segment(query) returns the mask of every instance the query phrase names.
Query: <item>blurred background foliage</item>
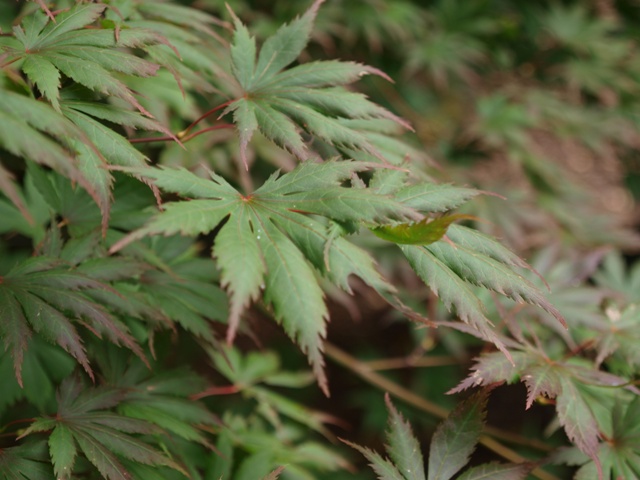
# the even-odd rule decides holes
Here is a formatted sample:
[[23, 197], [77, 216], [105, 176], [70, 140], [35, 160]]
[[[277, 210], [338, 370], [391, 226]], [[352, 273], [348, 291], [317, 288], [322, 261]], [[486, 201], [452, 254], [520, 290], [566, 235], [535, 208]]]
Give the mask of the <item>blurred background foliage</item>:
[[[640, 66], [637, 38], [638, 3], [632, 1], [516, 2], [489, 0], [422, 2], [373, 0], [333, 1], [324, 6], [314, 33], [315, 49], [309, 56], [356, 60], [382, 69], [397, 82], [392, 86], [373, 78], [363, 87], [371, 98], [396, 110], [416, 127], [414, 143], [442, 168], [431, 172], [437, 179], [474, 186], [506, 196], [507, 202], [491, 196], [473, 204], [474, 213], [489, 221], [479, 226], [502, 237], [521, 252], [557, 242], [579, 248], [613, 244], [629, 251], [638, 250], [638, 237], [634, 233], [639, 217], [636, 200], [640, 194], [638, 161]], [[299, 9], [298, 2], [236, 2], [231, 2], [232, 9], [253, 25], [255, 33], [268, 35]], [[214, 7], [215, 1], [200, 1], [195, 4]]]

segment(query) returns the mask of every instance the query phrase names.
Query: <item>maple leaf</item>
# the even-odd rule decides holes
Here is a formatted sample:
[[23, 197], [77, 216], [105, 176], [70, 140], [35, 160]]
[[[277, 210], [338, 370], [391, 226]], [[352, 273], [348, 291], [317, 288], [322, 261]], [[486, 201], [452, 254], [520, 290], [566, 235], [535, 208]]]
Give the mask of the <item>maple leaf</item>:
[[[78, 109], [70, 108], [61, 99], [61, 86], [65, 77], [106, 97], [118, 97], [150, 117], [119, 75], [145, 77], [154, 76], [159, 66], [124, 49], [131, 48], [143, 48], [166, 41], [158, 34], [148, 30], [128, 28], [115, 35], [112, 29], [97, 30], [89, 27], [104, 14], [105, 4], [78, 4], [49, 18], [39, 11], [25, 18], [24, 23], [13, 28], [15, 39], [3, 47], [7, 65], [17, 61], [26, 76], [58, 114], [63, 114], [78, 127], [47, 110], [43, 104], [23, 97], [18, 101], [11, 100], [16, 94], [7, 95], [3, 102], [12, 101], [12, 106], [3, 108], [10, 114], [16, 113], [20, 118], [0, 116], [0, 120], [14, 132], [13, 138], [0, 138], [5, 148], [13, 153], [52, 167], [83, 186], [100, 206], [103, 218], [103, 231], [107, 228], [113, 182], [113, 177], [105, 167], [109, 163], [139, 166], [144, 157], [123, 137]], [[130, 126], [125, 115], [118, 115], [117, 108], [86, 102], [85, 109], [92, 115], [110, 108], [115, 111], [105, 120]], [[161, 131], [172, 137], [166, 128], [150, 120], [146, 122], [138, 121], [136, 126], [144, 125], [147, 129]], [[53, 135], [59, 145], [38, 131]]]
[[321, 344], [328, 315], [322, 293], [309, 262], [348, 291], [347, 277], [351, 274], [361, 275], [363, 280], [375, 288], [388, 288], [375, 269], [372, 258], [343, 238], [331, 238], [324, 225], [308, 214], [312, 214], [338, 221], [374, 224], [405, 218], [416, 218], [417, 212], [388, 197], [367, 190], [341, 186], [341, 182], [350, 178], [355, 172], [369, 169], [370, 165], [354, 162], [333, 162], [321, 163], [304, 162], [291, 172], [280, 176], [276, 174], [250, 195], [242, 195], [220, 176], [210, 172], [211, 180], [200, 178], [185, 170], [163, 169], [128, 169], [128, 171], [149, 179], [162, 189], [196, 199], [165, 204], [163, 211], [142, 228], [127, 236], [113, 247], [112, 252], [137, 238], [160, 233], [167, 235], [178, 233], [191, 236], [209, 232], [222, 224], [217, 234], [213, 251], [222, 272], [221, 282], [231, 292], [230, 333], [228, 338], [232, 339], [243, 308], [258, 297], [264, 282], [264, 300], [273, 306], [276, 318], [307, 355], [322, 388], [326, 390], [326, 381], [322, 367]]
[[[308, 371], [299, 372], [283, 371], [279, 357], [274, 352], [250, 352], [243, 356], [235, 347], [225, 347], [219, 351], [214, 351], [210, 349], [209, 353], [218, 371], [233, 383], [233, 387], [242, 393], [244, 397], [254, 399], [260, 407], [260, 413], [270, 423], [277, 427], [282, 424], [282, 417], [291, 419], [329, 438], [334, 438], [324, 424], [337, 419], [327, 414], [308, 407], [274, 391], [271, 387], [301, 388], [313, 381], [313, 377]], [[203, 391], [198, 397], [213, 394], [221, 388], [215, 386]]]
[[278, 145], [301, 159], [307, 159], [307, 148], [299, 132], [299, 128], [331, 145], [370, 153], [382, 160], [382, 155], [365, 135], [341, 121], [353, 118], [371, 119], [376, 118], [390, 119], [410, 129], [408, 123], [381, 107], [368, 100], [364, 95], [349, 91], [344, 86], [356, 81], [364, 75], [374, 74], [390, 80], [385, 74], [374, 68], [352, 62], [328, 61], [313, 62], [296, 66], [287, 70], [282, 70], [296, 60], [307, 44], [318, 9], [324, 0], [316, 0], [306, 13], [280, 29], [265, 41], [258, 53], [255, 39], [234, 14], [235, 31], [230, 50], [232, 71], [243, 95], [231, 103], [223, 113], [232, 112], [240, 136], [240, 157], [247, 169], [247, 145], [257, 130]]
[[626, 302], [631, 303], [640, 303], [640, 262], [636, 262], [628, 268], [622, 255], [618, 252], [611, 252], [607, 254], [599, 271], [595, 273], [593, 277], [598, 286], [602, 287], [623, 295]]
[[[212, 259], [198, 258], [199, 250], [193, 246], [191, 240], [179, 236], [167, 237], [154, 237], [150, 242], [131, 245], [122, 251], [156, 267], [146, 269], [143, 275], [144, 282], [136, 290], [142, 297], [143, 305], [153, 305], [162, 317], [166, 318], [209, 343], [215, 343], [215, 338], [211, 325], [211, 319], [223, 322], [228, 318], [228, 304], [226, 295], [217, 284], [218, 280]], [[109, 235], [107, 241], [112, 244], [122, 239], [122, 234]], [[127, 291], [126, 295], [130, 300], [131, 292]]]
[[448, 229], [450, 242], [440, 241], [424, 246], [400, 245], [402, 251], [412, 267], [420, 277], [444, 303], [448, 309], [454, 308], [458, 317], [470, 325], [481, 338], [491, 341], [509, 357], [503, 341], [491, 327], [493, 323], [485, 316], [483, 304], [471, 287], [480, 286], [503, 295], [520, 303], [528, 303], [542, 308], [565, 326], [562, 315], [533, 283], [514, 271], [513, 267], [530, 268], [526, 263], [495, 240], [476, 231], [462, 226], [451, 225]]
[[106, 383], [122, 393], [116, 408], [118, 413], [129, 418], [147, 422], [160, 428], [166, 433], [213, 448], [200, 427], [219, 425], [219, 420], [200, 403], [188, 397], [193, 394], [202, 390], [205, 384], [202, 378], [187, 369], [172, 370], [161, 372], [151, 372], [142, 361], [120, 362], [121, 357], [115, 351], [113, 355], [104, 355], [99, 360]]
[[39, 256], [19, 263], [0, 280], [0, 295], [4, 321], [0, 323], [0, 333], [6, 349], [10, 350], [14, 362], [16, 378], [22, 386], [21, 368], [23, 357], [34, 331], [50, 342], [57, 344], [74, 357], [91, 377], [93, 374], [81, 338], [73, 323], [73, 318], [98, 336], [104, 335], [113, 343], [126, 346], [142, 358], [145, 356], [136, 342], [130, 335], [126, 326], [112, 315], [101, 305], [95, 302], [85, 294], [87, 290], [109, 290], [108, 285], [71, 269], [60, 260]]
[[[630, 399], [619, 395], [614, 405], [608, 413], [611, 419], [611, 431], [604, 442], [599, 443], [597, 449], [597, 456], [601, 464], [602, 469], [601, 474], [606, 478], [636, 478], [640, 471], [640, 452], [638, 439], [640, 435], [637, 419], [640, 412], [640, 396], [634, 396]], [[575, 478], [579, 480], [584, 480], [597, 477], [599, 473], [597, 463], [574, 447], [570, 447], [553, 455], [553, 463], [563, 463], [580, 467], [576, 473]]]
[[118, 79], [114, 73], [122, 73], [127, 75], [150, 76], [155, 74], [159, 66], [132, 54], [112, 47], [138, 47], [145, 43], [158, 42], [158, 38], [147, 33], [130, 30], [121, 31], [116, 41], [112, 31], [106, 30], [102, 35], [86, 28], [97, 20], [106, 8], [105, 4], [78, 4], [56, 15], [55, 21], [46, 17], [43, 13], [36, 13], [27, 17], [21, 25], [14, 27], [13, 32], [21, 47], [8, 49], [7, 62], [23, 59], [22, 68], [27, 76], [50, 102], [55, 110], [60, 111], [59, 95], [61, 74], [92, 90], [106, 95], [118, 97], [136, 108], [143, 113], [148, 114], [125, 83]]
[[51, 480], [55, 479], [47, 453], [47, 446], [45, 441], [33, 441], [14, 447], [0, 449], [0, 479], [5, 480], [10, 480], [27, 478], [35, 480]]
[[[569, 361], [552, 361], [543, 353], [529, 347], [523, 350], [512, 352], [512, 363], [503, 356], [496, 353], [484, 354], [477, 359], [471, 374], [449, 393], [454, 393], [473, 386], [484, 386], [507, 380], [509, 384], [520, 379], [527, 385], [527, 409], [540, 396], [555, 399], [558, 418], [568, 437], [580, 450], [593, 459], [599, 471], [601, 466], [597, 451], [602, 428], [602, 411], [603, 399], [598, 396], [598, 389], [624, 388], [628, 381], [615, 375], [594, 369], [591, 365], [584, 365]], [[635, 387], [627, 387], [636, 393], [640, 393]]]
[[[96, 181], [86, 163], [79, 161], [76, 157], [79, 151], [87, 152], [93, 148], [90, 141], [82, 131], [72, 123], [47, 105], [25, 96], [0, 88], [0, 146], [15, 155], [51, 168], [78, 183], [87, 191], [100, 207], [106, 222], [109, 206], [108, 185], [105, 194], [104, 180]], [[7, 192], [13, 201], [17, 200], [8, 188]], [[95, 160], [91, 166], [96, 167]]]
[[[420, 445], [413, 433], [410, 425], [395, 408], [386, 393], [385, 399], [389, 413], [386, 450], [390, 458], [386, 458], [374, 451], [342, 439], [343, 442], [357, 450], [365, 456], [380, 480], [449, 480], [467, 464], [476, 446], [484, 425], [489, 388], [485, 388], [459, 404], [437, 428], [432, 438], [429, 452], [428, 471], [426, 475]], [[458, 478], [468, 480], [486, 478], [492, 474], [491, 478], [507, 480], [523, 480], [531, 469], [531, 465], [522, 465], [489, 463], [468, 469]]]
[[98, 470], [103, 477], [109, 480], [122, 480], [132, 478], [130, 474], [118, 458], [120, 457], [149, 465], [164, 465], [183, 472], [180, 466], [150, 445], [132, 436], [131, 434], [156, 434], [160, 432], [158, 428], [146, 422], [112, 413], [109, 409], [117, 405], [123, 399], [123, 390], [105, 387], [87, 389], [75, 375], [64, 380], [57, 394], [58, 409], [55, 417], [38, 417], [23, 433], [22, 438], [34, 432], [51, 431], [48, 442], [50, 455], [57, 478], [70, 479], [79, 449]]
[[485, 389], [459, 404], [443, 423], [439, 425], [432, 439], [429, 457], [429, 463], [428, 480], [449, 480], [463, 467], [467, 464], [475, 448], [484, 424], [486, 413], [486, 406], [488, 399], [488, 390]]

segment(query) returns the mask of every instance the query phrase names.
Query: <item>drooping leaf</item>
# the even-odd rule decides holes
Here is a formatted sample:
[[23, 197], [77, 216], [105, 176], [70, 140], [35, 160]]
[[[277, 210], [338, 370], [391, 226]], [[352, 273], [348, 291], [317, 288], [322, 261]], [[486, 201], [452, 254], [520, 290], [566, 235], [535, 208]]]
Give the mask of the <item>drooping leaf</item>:
[[503, 340], [494, 332], [491, 322], [486, 316], [484, 306], [470, 285], [447, 265], [435, 256], [426, 247], [406, 246], [400, 247], [413, 269], [423, 281], [439, 298], [450, 311], [454, 309], [457, 316], [475, 330], [477, 335], [486, 340], [492, 342], [506, 353]]
[[13, 154], [47, 166], [59, 172], [74, 181], [79, 183], [94, 199], [104, 213], [108, 212], [109, 206], [103, 197], [99, 195], [91, 182], [82, 171], [76, 160], [76, 145], [82, 145], [90, 149], [90, 142], [77, 127], [47, 105], [22, 95], [10, 91], [2, 90], [0, 97], [0, 146]]

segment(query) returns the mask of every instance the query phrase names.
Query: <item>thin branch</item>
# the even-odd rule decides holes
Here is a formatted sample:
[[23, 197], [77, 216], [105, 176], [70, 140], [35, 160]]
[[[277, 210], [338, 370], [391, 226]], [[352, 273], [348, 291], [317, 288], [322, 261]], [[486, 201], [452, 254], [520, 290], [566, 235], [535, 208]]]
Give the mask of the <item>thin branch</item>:
[[[185, 136], [180, 134], [177, 136], [183, 144], [190, 140], [201, 134], [212, 131], [223, 129], [231, 129], [236, 127], [232, 124], [223, 124], [205, 128], [189, 135]], [[132, 138], [128, 139], [130, 143], [147, 143], [160, 142], [175, 141], [175, 137], [169, 136], [165, 136], [161, 137], [152, 137]]]
[[361, 363], [373, 371], [390, 370], [394, 369], [413, 368], [419, 368], [441, 366], [454, 365], [459, 364], [459, 360], [450, 356], [439, 356], [423, 357], [415, 358], [411, 356], [407, 357], [403, 357], [368, 361]]
[[[372, 385], [432, 415], [442, 419], [447, 418], [450, 412], [390, 380], [370, 369], [367, 364], [358, 360], [330, 343], [325, 343], [325, 354], [337, 363], [347, 368]], [[523, 445], [547, 452], [553, 450], [550, 446], [542, 442], [530, 439], [492, 427], [485, 427], [486, 434], [514, 443]], [[492, 451], [513, 462], [522, 463], [530, 461], [514, 451], [485, 435], [481, 435], [479, 443]], [[540, 480], [560, 480], [560, 479], [537, 467], [530, 473]]]
[[226, 107], [235, 101], [235, 99], [223, 103], [206, 112], [193, 122], [184, 130], [177, 135], [180, 137], [186, 135], [191, 129], [201, 121], [208, 117], [214, 113]]

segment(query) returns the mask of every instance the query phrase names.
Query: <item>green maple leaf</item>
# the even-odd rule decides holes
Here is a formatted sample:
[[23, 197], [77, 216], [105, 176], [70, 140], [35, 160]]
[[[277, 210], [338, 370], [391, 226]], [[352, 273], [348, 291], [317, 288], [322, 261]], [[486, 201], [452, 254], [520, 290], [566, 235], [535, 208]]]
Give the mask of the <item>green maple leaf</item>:
[[287, 70], [282, 70], [297, 59], [308, 41], [318, 9], [324, 0], [316, 0], [305, 14], [279, 29], [276, 33], [265, 41], [258, 54], [256, 42], [242, 23], [234, 16], [235, 31], [230, 51], [232, 71], [243, 95], [231, 103], [224, 113], [232, 112], [240, 137], [240, 157], [247, 167], [246, 148], [254, 133], [258, 130], [268, 138], [300, 159], [305, 159], [309, 156], [300, 129], [332, 145], [342, 148], [367, 152], [379, 158], [383, 157], [366, 135], [342, 121], [351, 118], [388, 118], [410, 129], [407, 123], [387, 110], [371, 102], [363, 95], [348, 91], [344, 86], [354, 82], [364, 75], [373, 74], [389, 78], [377, 69], [352, 62], [329, 61], [313, 62], [296, 66]]
[[[159, 35], [149, 30], [130, 28], [117, 32], [111, 29], [89, 28], [103, 15], [106, 5], [98, 4], [79, 4], [50, 18], [40, 11], [26, 17], [22, 24], [14, 27], [15, 40], [4, 45], [6, 64], [17, 63], [31, 83], [50, 104], [54, 111], [48, 112], [43, 104], [24, 97], [14, 102], [13, 98], [17, 94], [3, 93], [2, 103], [11, 103], [0, 116], [0, 122], [12, 133], [11, 137], [0, 134], [0, 144], [13, 153], [49, 166], [82, 185], [92, 196], [101, 209], [104, 229], [106, 230], [110, 207], [113, 178], [105, 167], [109, 163], [138, 167], [145, 158], [127, 140], [100, 122], [88, 116], [86, 110], [91, 109], [88, 115], [100, 114], [100, 104], [87, 105], [84, 112], [62, 102], [60, 90], [65, 77], [105, 97], [119, 97], [145, 115], [151, 116], [141, 105], [125, 81], [130, 76], [145, 78], [155, 74], [159, 66], [132, 53], [126, 49], [149, 47], [166, 41]], [[100, 119], [131, 126], [124, 114], [119, 116], [116, 108], [104, 105], [103, 111], [110, 108], [116, 112], [106, 117], [97, 115]], [[156, 122], [137, 121], [135, 127], [142, 125], [149, 129], [172, 134]], [[55, 114], [65, 114], [71, 122]], [[56, 141], [42, 134], [52, 135]]]
[[444, 422], [439, 425], [432, 439], [429, 453], [428, 474], [428, 480], [448, 480], [467, 464], [476, 446], [485, 421], [488, 390], [486, 389], [477, 393], [457, 406]]
[[23, 437], [35, 432], [51, 431], [48, 442], [50, 455], [57, 478], [70, 479], [77, 456], [80, 450], [98, 470], [103, 477], [109, 480], [122, 480], [132, 478], [130, 474], [119, 459], [119, 457], [145, 464], [168, 466], [179, 471], [184, 471], [175, 462], [147, 443], [136, 438], [131, 434], [156, 434], [160, 432], [158, 428], [146, 422], [112, 413], [109, 409], [117, 405], [124, 397], [121, 389], [107, 387], [88, 389], [75, 377], [69, 377], [61, 385], [57, 395], [58, 409], [55, 417], [39, 417], [23, 432]]
[[139, 47], [146, 44], [159, 42], [157, 35], [126, 29], [116, 36], [112, 30], [106, 30], [101, 34], [85, 28], [99, 19], [107, 5], [101, 4], [79, 4], [56, 15], [55, 21], [48, 18], [42, 13], [36, 13], [27, 17], [21, 25], [14, 27], [14, 34], [21, 47], [9, 48], [7, 61], [23, 60], [22, 68], [26, 75], [38, 88], [56, 110], [60, 111], [59, 95], [61, 74], [90, 89], [103, 94], [120, 98], [133, 106], [143, 113], [147, 113], [124, 82], [117, 77], [117, 73], [147, 77], [156, 73], [159, 66], [115, 47]]
[[[113, 343], [126, 346], [144, 359], [141, 348], [130, 335], [126, 326], [90, 297], [87, 292], [93, 290], [97, 291], [110, 289], [108, 285], [86, 274], [74, 270], [59, 260], [40, 256], [19, 263], [0, 280], [0, 304], [3, 308], [3, 320], [0, 324], [0, 332], [5, 348], [10, 351], [14, 362], [16, 378], [22, 384], [21, 368], [23, 357], [34, 331], [45, 339], [60, 346], [77, 360], [89, 374], [93, 375], [80, 335], [74, 324], [74, 320], [85, 322], [89, 329], [98, 335], [103, 335]], [[98, 272], [103, 268], [99, 265], [95, 265]]]
[[[79, 150], [86, 151], [91, 149], [91, 142], [79, 128], [47, 105], [25, 96], [0, 88], [0, 146], [13, 154], [49, 167], [81, 185], [91, 196], [101, 208], [105, 222], [109, 209], [108, 193], [105, 194], [104, 180], [97, 181], [92, 178], [87, 165], [75, 159]], [[16, 196], [12, 195], [11, 199], [16, 202]]]
[[157, 426], [169, 435], [180, 437], [188, 441], [196, 442], [211, 448], [211, 445], [200, 427], [218, 425], [220, 421], [200, 403], [189, 398], [193, 394], [198, 393], [204, 389], [206, 384], [202, 378], [187, 369], [181, 369], [162, 372], [151, 372], [142, 361], [125, 362], [117, 361], [122, 357], [117, 355], [105, 355], [100, 360], [102, 370], [110, 385], [120, 390], [122, 394], [117, 406], [117, 412], [127, 417], [144, 421]]
[[420, 277], [444, 303], [447, 308], [454, 309], [458, 317], [471, 326], [478, 336], [492, 342], [508, 356], [503, 340], [492, 328], [492, 324], [484, 312], [484, 306], [472, 287], [480, 286], [505, 296], [517, 302], [535, 305], [547, 312], [564, 325], [564, 319], [560, 313], [537, 287], [523, 276], [515, 271], [513, 267], [530, 268], [526, 263], [495, 240], [474, 230], [461, 226], [451, 225], [448, 230], [449, 242], [441, 241], [424, 246], [408, 245], [401, 245], [401, 249], [413, 268]]
[[[144, 273], [144, 282], [135, 289], [142, 297], [143, 306], [153, 305], [158, 311], [159, 315], [144, 314], [148, 318], [165, 318], [176, 323], [185, 329], [212, 344], [216, 340], [209, 320], [225, 321], [228, 317], [227, 295], [217, 285], [217, 275], [211, 259], [197, 258], [200, 251], [191, 240], [179, 236], [167, 237], [155, 237], [147, 242], [129, 246], [123, 252], [156, 267], [147, 269]], [[110, 244], [122, 239], [121, 233], [111, 232], [107, 239]], [[126, 297], [131, 301], [131, 291], [126, 291]]]
[[45, 441], [26, 442], [27, 443], [14, 447], [0, 449], [0, 480], [13, 480], [27, 478], [34, 480], [54, 480], [55, 478], [47, 453], [47, 446]]
[[611, 430], [607, 434], [607, 440], [598, 444], [597, 449], [597, 457], [601, 464], [601, 470], [596, 462], [577, 448], [573, 447], [556, 452], [552, 457], [554, 462], [579, 467], [575, 475], [577, 480], [586, 480], [590, 478], [598, 478], [598, 474], [605, 478], [637, 478], [640, 473], [640, 464], [639, 435], [637, 417], [640, 412], [640, 397], [636, 395], [632, 397], [619, 395], [611, 409], [606, 413], [611, 422]]
[[595, 339], [595, 347], [598, 352], [596, 360], [599, 365], [604, 360], [611, 356], [622, 359], [625, 365], [633, 369], [640, 364], [640, 353], [636, 347], [640, 339], [639, 326], [640, 328], [640, 309], [637, 304], [633, 304], [621, 311], [612, 306], [608, 308], [606, 317], [597, 323], [590, 323], [589, 326], [597, 335]]
[[210, 232], [222, 224], [217, 234], [213, 251], [222, 273], [221, 280], [231, 294], [230, 319], [230, 340], [237, 326], [243, 308], [258, 297], [264, 288], [264, 300], [273, 306], [275, 317], [308, 356], [320, 385], [326, 389], [321, 348], [328, 312], [312, 265], [339, 286], [349, 291], [347, 279], [350, 274], [356, 274], [373, 287], [386, 291], [393, 291], [376, 270], [371, 256], [342, 237], [332, 238], [325, 225], [314, 215], [337, 221], [374, 224], [416, 217], [416, 212], [391, 198], [366, 189], [344, 187], [340, 184], [356, 172], [368, 169], [369, 165], [356, 162], [328, 162], [321, 164], [306, 161], [293, 171], [283, 175], [275, 174], [262, 186], [250, 195], [242, 195], [221, 177], [211, 172], [211, 180], [198, 177], [185, 170], [157, 169], [128, 169], [152, 181], [162, 189], [195, 199], [165, 204], [164, 211], [152, 219], [149, 223], [114, 246], [114, 250], [133, 240], [147, 235], [179, 233], [192, 236]]
[[332, 435], [324, 425], [333, 418], [327, 414], [310, 408], [274, 391], [271, 387], [279, 387], [300, 388], [306, 386], [313, 381], [313, 376], [308, 371], [298, 372], [284, 371], [279, 357], [274, 352], [253, 352], [243, 355], [235, 347], [228, 347], [218, 351], [209, 350], [210, 355], [217, 370], [229, 380], [245, 397], [254, 399], [259, 404], [259, 412], [267, 421], [277, 427], [282, 423], [281, 417], [291, 419], [330, 438]]
[[[598, 452], [598, 443], [603, 428], [602, 421], [606, 416], [611, 396], [605, 395], [611, 387], [623, 388], [628, 383], [625, 379], [596, 369], [591, 365], [567, 361], [552, 361], [544, 354], [528, 346], [524, 350], [512, 352], [512, 363], [503, 356], [496, 353], [484, 354], [478, 358], [470, 376], [449, 392], [454, 393], [473, 386], [485, 386], [506, 380], [511, 383], [521, 378], [528, 390], [527, 405], [528, 409], [539, 396], [555, 399], [558, 418], [568, 437], [580, 450], [593, 459], [597, 468], [601, 468]], [[637, 394], [635, 387], [627, 387]]]
[[[484, 426], [489, 389], [484, 389], [459, 404], [437, 428], [431, 441], [428, 462], [428, 471], [426, 475], [420, 444], [413, 433], [410, 425], [396, 409], [390, 401], [388, 394], [385, 398], [389, 414], [389, 427], [386, 434], [387, 444], [385, 448], [390, 458], [386, 458], [374, 451], [342, 439], [348, 445], [356, 449], [366, 457], [379, 480], [449, 480], [468, 464]], [[467, 480], [489, 478], [505, 480], [523, 480], [531, 469], [530, 465], [522, 465], [489, 463], [468, 469], [458, 478]]]

